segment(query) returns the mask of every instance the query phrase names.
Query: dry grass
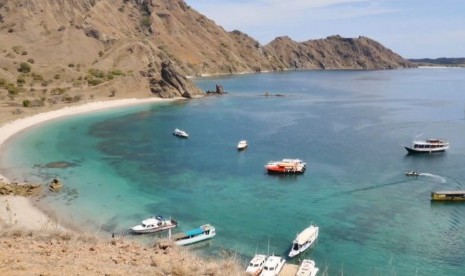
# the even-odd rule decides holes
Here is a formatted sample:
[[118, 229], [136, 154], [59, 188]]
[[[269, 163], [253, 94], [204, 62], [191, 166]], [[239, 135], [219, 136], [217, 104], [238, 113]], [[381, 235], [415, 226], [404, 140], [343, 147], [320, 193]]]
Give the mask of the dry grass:
[[99, 239], [93, 235], [59, 231], [33, 231], [21, 229], [14, 226], [4, 226], [0, 231], [0, 275], [128, 275], [245, 275], [237, 259], [233, 257], [217, 256], [222, 259], [203, 259], [196, 256], [185, 248], [178, 247], [168, 241], [162, 241], [152, 246], [145, 246], [138, 243], [121, 238], [116, 238], [108, 240]]

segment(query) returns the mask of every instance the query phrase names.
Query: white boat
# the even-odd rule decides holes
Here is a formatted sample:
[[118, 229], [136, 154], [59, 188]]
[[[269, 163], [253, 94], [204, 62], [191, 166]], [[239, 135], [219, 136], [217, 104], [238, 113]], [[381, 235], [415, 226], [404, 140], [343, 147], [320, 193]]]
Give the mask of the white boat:
[[189, 135], [188, 134], [186, 131], [178, 129], [179, 128], [176, 128], [173, 133], [173, 135], [183, 138], [188, 138]]
[[297, 270], [296, 276], [314, 276], [318, 273], [319, 269], [319, 268], [315, 266], [315, 262], [312, 260], [308, 259], [304, 259], [300, 265], [298, 271]]
[[172, 219], [167, 219], [162, 216], [158, 215], [160, 216], [152, 217], [143, 220], [142, 223], [131, 228], [131, 230], [135, 233], [150, 233], [157, 232], [170, 229], [175, 227], [178, 225], [177, 224], [176, 220]]
[[256, 254], [250, 262], [247, 268], [246, 269], [246, 274], [251, 275], [257, 276], [258, 275], [262, 272], [265, 262], [267, 258], [266, 255], [258, 254]]
[[205, 240], [213, 238], [216, 234], [215, 228], [212, 226], [208, 224], [198, 227], [200, 228], [193, 229], [184, 233], [180, 233], [173, 235], [172, 239], [176, 244], [181, 246], [183, 245], [187, 245], [199, 242]]
[[243, 150], [248, 147], [248, 142], [246, 140], [242, 140], [238, 143], [237, 148], [239, 150]]
[[283, 267], [285, 263], [285, 259], [281, 257], [277, 256], [271, 256], [269, 257], [268, 257], [265, 263], [262, 272], [259, 274], [262, 276], [275, 276], [279, 274]]
[[319, 227], [312, 225], [308, 226], [310, 227], [305, 228], [302, 232], [298, 233], [294, 241], [293, 242], [292, 247], [288, 255], [291, 258], [301, 253], [307, 249], [314, 243], [318, 236], [319, 231]]
[[449, 148], [449, 142], [445, 140], [439, 139], [428, 139], [424, 140], [415, 140], [413, 141], [411, 146], [404, 146], [408, 153], [426, 153], [443, 152]]

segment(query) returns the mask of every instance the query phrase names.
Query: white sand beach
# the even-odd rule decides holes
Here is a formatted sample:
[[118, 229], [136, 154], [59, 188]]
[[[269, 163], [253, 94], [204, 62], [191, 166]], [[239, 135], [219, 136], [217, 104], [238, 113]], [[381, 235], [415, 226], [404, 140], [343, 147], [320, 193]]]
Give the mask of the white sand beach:
[[20, 196], [0, 196], [0, 220], [4, 225], [15, 226], [31, 230], [44, 230], [48, 231], [59, 230], [63, 230], [65, 229], [56, 222], [52, 220], [44, 213], [34, 206], [28, 198]]
[[[41, 113], [28, 117], [10, 122], [0, 126], [0, 155], [6, 141], [16, 134], [27, 128], [50, 120], [78, 114], [112, 108], [154, 102], [167, 101], [171, 101], [176, 99], [147, 98], [142, 99], [124, 99], [108, 101], [103, 101], [86, 103], [81, 105], [66, 107], [58, 110]], [[0, 222], [10, 225], [14, 225], [21, 226], [27, 229], [35, 230], [52, 229], [61, 228], [44, 213], [39, 209], [35, 207], [31, 201], [27, 198], [19, 196], [0, 196]], [[0, 174], [0, 182], [11, 183], [8, 179]]]

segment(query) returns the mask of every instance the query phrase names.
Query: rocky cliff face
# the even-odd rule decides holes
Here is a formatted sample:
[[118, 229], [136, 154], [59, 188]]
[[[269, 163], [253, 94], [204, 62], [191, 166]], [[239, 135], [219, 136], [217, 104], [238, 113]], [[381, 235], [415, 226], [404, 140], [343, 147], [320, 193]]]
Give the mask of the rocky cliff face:
[[117, 95], [123, 91], [131, 91], [131, 96], [140, 96], [153, 94], [163, 97], [194, 97], [203, 93], [183, 76], [222, 73], [253, 72], [294, 69], [385, 69], [413, 66], [409, 62], [378, 43], [365, 37], [353, 38], [331, 37], [299, 43], [285, 37], [278, 38], [264, 46], [254, 39], [239, 31], [228, 32], [180, 0], [110, 0], [106, 1], [90, 0], [18, 0], [0, 2], [0, 65], [0, 95], [9, 96], [27, 91], [42, 91], [42, 97], [51, 103], [64, 100], [73, 101], [83, 96], [104, 97]]

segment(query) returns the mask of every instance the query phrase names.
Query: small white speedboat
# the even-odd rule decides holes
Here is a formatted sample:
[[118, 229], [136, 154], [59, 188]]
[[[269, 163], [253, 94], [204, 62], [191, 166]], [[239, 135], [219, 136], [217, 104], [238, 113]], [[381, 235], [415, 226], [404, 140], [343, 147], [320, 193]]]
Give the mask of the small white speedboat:
[[173, 133], [173, 135], [183, 138], [188, 138], [189, 135], [188, 134], [186, 131], [176, 128]]
[[318, 236], [319, 231], [319, 227], [312, 225], [310, 225], [310, 226], [303, 230], [302, 232], [298, 233], [294, 241], [293, 242], [292, 247], [288, 255], [290, 258], [294, 257], [299, 254], [306, 250], [314, 243]]
[[419, 176], [420, 174], [419, 172], [413, 171], [409, 171], [405, 172], [405, 175], [408, 176]]
[[172, 219], [167, 219], [162, 216], [159, 215], [155, 217], [151, 217], [143, 220], [142, 223], [131, 228], [132, 232], [141, 234], [146, 233], [150, 233], [157, 232], [170, 229], [175, 227], [178, 225], [177, 224], [176, 220]]
[[248, 146], [248, 142], [246, 140], [242, 140], [238, 143], [237, 148], [239, 150], [243, 150], [247, 148]]

